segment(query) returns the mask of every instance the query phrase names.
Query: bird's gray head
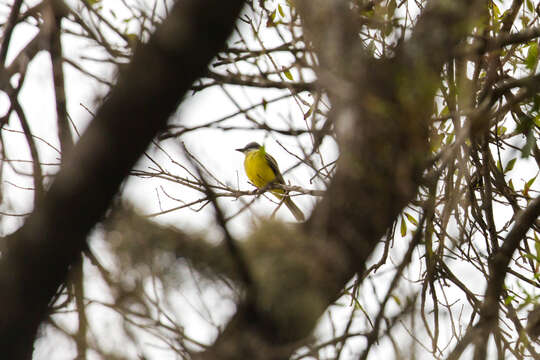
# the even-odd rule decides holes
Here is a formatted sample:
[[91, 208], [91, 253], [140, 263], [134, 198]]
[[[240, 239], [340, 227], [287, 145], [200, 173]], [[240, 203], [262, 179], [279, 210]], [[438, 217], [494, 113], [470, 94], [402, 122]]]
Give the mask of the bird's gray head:
[[243, 153], [254, 150], [258, 150], [261, 146], [256, 142], [249, 142], [244, 148], [236, 149], [238, 151]]

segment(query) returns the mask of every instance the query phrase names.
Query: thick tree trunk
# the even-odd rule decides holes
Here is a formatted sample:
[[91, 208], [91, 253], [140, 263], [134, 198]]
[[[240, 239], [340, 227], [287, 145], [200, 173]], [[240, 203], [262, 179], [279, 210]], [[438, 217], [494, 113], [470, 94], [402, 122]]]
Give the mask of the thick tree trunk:
[[61, 284], [65, 282], [69, 270], [85, 247], [88, 233], [104, 215], [121, 183], [158, 131], [162, 129], [194, 81], [203, 75], [210, 61], [225, 44], [244, 1], [198, 0], [186, 0], [178, 2], [147, 44], [140, 46], [131, 63], [85, 133], [69, 155], [41, 204], [37, 207], [18, 231], [2, 241], [2, 256], [0, 262], [0, 348], [3, 359], [30, 359], [39, 324], [47, 317], [49, 303]]

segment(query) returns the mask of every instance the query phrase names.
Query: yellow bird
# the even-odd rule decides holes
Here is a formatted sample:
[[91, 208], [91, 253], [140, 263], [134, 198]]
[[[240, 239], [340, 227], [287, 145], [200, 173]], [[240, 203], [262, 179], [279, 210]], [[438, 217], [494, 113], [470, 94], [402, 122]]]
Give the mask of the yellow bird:
[[[246, 174], [250, 181], [258, 188], [264, 188], [272, 183], [276, 183], [285, 185], [285, 183], [276, 161], [271, 155], [267, 154], [264, 147], [255, 142], [251, 142], [244, 147], [236, 150], [243, 153], [245, 155], [244, 166]], [[305, 217], [301, 210], [296, 205], [288, 195], [286, 191], [282, 189], [272, 189], [271, 192], [286, 205], [298, 221], [304, 221]]]

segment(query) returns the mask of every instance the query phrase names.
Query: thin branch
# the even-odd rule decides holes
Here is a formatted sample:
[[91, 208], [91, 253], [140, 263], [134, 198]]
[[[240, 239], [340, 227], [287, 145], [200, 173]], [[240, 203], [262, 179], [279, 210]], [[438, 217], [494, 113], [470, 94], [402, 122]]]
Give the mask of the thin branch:
[[0, 67], [4, 67], [9, 46], [13, 31], [17, 23], [18, 18], [20, 10], [23, 0], [15, 0], [11, 7], [11, 11], [2, 37], [2, 43], [0, 49]]

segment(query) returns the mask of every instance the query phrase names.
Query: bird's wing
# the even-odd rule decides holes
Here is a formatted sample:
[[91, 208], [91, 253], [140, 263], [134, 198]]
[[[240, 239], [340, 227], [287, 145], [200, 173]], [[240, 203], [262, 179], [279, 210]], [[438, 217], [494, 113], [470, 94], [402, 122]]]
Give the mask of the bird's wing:
[[280, 171], [277, 163], [275, 159], [270, 155], [266, 153], [265, 154], [265, 158], [274, 173], [276, 177], [275, 181], [278, 183], [285, 184], [284, 180]]

